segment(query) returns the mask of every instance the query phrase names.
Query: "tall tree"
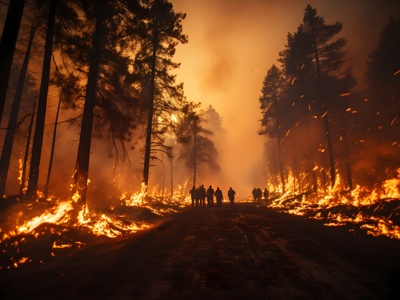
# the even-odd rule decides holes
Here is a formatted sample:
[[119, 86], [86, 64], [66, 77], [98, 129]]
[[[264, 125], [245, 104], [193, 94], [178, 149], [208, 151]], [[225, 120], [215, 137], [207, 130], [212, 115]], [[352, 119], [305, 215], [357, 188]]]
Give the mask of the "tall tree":
[[55, 146], [57, 134], [58, 122], [59, 115], [61, 103], [60, 99], [57, 106], [56, 115], [53, 128], [53, 134], [51, 146], [49, 162], [48, 170], [46, 178], [46, 181], [43, 194], [45, 200], [46, 198], [47, 200], [49, 188], [52, 170], [55, 150]]
[[175, 13], [171, 3], [165, 0], [155, 0], [150, 2], [148, 20], [145, 22], [144, 39], [135, 64], [144, 76], [146, 82], [143, 95], [147, 100], [147, 106], [148, 112], [147, 123], [144, 158], [143, 182], [147, 190], [149, 176], [150, 160], [152, 148], [152, 140], [155, 129], [154, 122], [156, 107], [162, 109], [165, 105], [170, 108], [169, 98], [176, 98], [177, 88], [175, 85], [175, 77], [169, 74], [170, 69], [178, 68], [179, 64], [173, 63], [171, 59], [175, 53], [175, 48], [178, 43], [187, 43], [187, 37], [182, 34], [182, 22], [186, 14]]
[[1, 37], [0, 46], [0, 123], [1, 123], [8, 87], [12, 63], [16, 45], [19, 30], [23, 13], [24, 6], [25, 4], [25, 0], [14, 0], [10, 2], [8, 12], [4, 26], [3, 33]]
[[[342, 29], [342, 25], [339, 21], [331, 25], [325, 24], [324, 18], [318, 16], [315, 9], [308, 5], [305, 10], [303, 22], [299, 27], [297, 33], [288, 35], [288, 43], [286, 50], [280, 53], [284, 71], [289, 79], [290, 77], [293, 86], [292, 90], [297, 90], [299, 94], [297, 99], [302, 99], [303, 103], [308, 103], [307, 108], [313, 115], [322, 120], [322, 125], [325, 138], [325, 142], [323, 148], [327, 148], [329, 164], [329, 169], [331, 185], [335, 184], [335, 163], [333, 151], [332, 132], [329, 117], [332, 112], [335, 108], [335, 103], [338, 99], [340, 94], [347, 92], [355, 85], [355, 81], [351, 74], [351, 69], [344, 69], [344, 64], [346, 61], [344, 48], [347, 41], [343, 38], [333, 39]], [[321, 149], [322, 154], [326, 149]], [[295, 88], [296, 84], [299, 88]]]
[[28, 187], [26, 193], [26, 198], [30, 199], [34, 199], [37, 197], [37, 193], [39, 174], [42, 147], [45, 123], [47, 104], [47, 98], [49, 85], [50, 71], [52, 53], [53, 37], [55, 25], [56, 5], [57, 0], [51, 0], [48, 14], [46, 38], [41, 81], [39, 94], [37, 116], [33, 143], [29, 176], [28, 183]]
[[390, 18], [381, 33], [379, 43], [376, 49], [369, 54], [369, 59], [367, 63], [367, 70], [365, 76], [370, 88], [376, 109], [383, 117], [384, 126], [390, 137], [390, 144], [395, 144], [399, 143], [400, 133], [398, 130], [400, 122], [398, 117], [400, 113], [400, 108], [399, 104], [400, 98], [400, 20]]
[[396, 88], [399, 92], [400, 64], [400, 21], [390, 17], [388, 22], [385, 26], [381, 33], [379, 43], [376, 49], [369, 54], [369, 59], [367, 65], [366, 78], [368, 83], [379, 89], [391, 89]]
[[26, 177], [27, 169], [29, 154], [31, 138], [34, 122], [36, 107], [37, 101], [37, 97], [35, 97], [35, 100], [33, 105], [28, 128], [28, 132], [25, 146], [25, 150], [24, 157], [22, 165], [21, 184], [20, 187], [20, 193], [22, 196], [26, 187]]
[[277, 142], [279, 170], [283, 193], [285, 190], [285, 182], [282, 159], [281, 136], [281, 120], [280, 122], [281, 115], [279, 103], [280, 97], [283, 96], [285, 81], [281, 71], [274, 65], [272, 65], [263, 81], [263, 86], [261, 90], [262, 94], [259, 99], [261, 112], [263, 116], [261, 122], [261, 126], [263, 129], [259, 131], [259, 134], [268, 134], [269, 137], [276, 138]]
[[0, 161], [0, 195], [4, 195], [6, 186], [7, 177], [9, 169], [12, 151], [18, 118], [18, 114], [22, 97], [26, 75], [27, 73], [29, 60], [32, 46], [36, 29], [36, 25], [32, 23], [29, 40], [27, 48], [23, 62], [21, 68], [13, 101], [9, 119], [8, 121], [8, 125], [1, 156]]
[[209, 137], [213, 133], [205, 128], [205, 121], [204, 114], [196, 112], [195, 108], [199, 106], [192, 103], [189, 103], [184, 110], [184, 114], [178, 128], [177, 132], [178, 142], [182, 144], [182, 149], [179, 158], [185, 161], [186, 168], [192, 172], [193, 186], [196, 186], [197, 179], [199, 171], [203, 170], [207, 166], [211, 172], [220, 172], [220, 167], [217, 160], [218, 158], [218, 153], [213, 142]]
[[89, 164], [91, 142], [94, 111], [96, 95], [96, 87], [101, 51], [101, 47], [104, 31], [104, 23], [107, 13], [107, 9], [106, 0], [101, 0], [96, 2], [95, 7], [96, 26], [93, 38], [93, 43], [91, 53], [90, 67], [88, 76], [83, 116], [76, 163], [75, 170], [72, 194], [79, 193], [80, 198], [74, 198], [75, 202], [75, 214], [80, 209], [86, 205], [86, 199]]

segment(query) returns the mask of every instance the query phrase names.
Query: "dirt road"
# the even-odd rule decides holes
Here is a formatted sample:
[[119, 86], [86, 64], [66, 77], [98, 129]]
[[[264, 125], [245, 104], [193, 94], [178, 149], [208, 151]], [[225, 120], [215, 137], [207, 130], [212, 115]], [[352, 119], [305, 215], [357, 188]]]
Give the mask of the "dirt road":
[[187, 209], [182, 213], [168, 217], [159, 225], [148, 231], [104, 243], [100, 243], [71, 251], [40, 266], [27, 267], [23, 269], [0, 272], [0, 291], [3, 299], [199, 299], [399, 299], [400, 259], [400, 241], [351, 233], [344, 228], [329, 228], [316, 221], [307, 221], [300, 217], [282, 214], [251, 203], [241, 203], [232, 207], [227, 204], [221, 208], [196, 207]]

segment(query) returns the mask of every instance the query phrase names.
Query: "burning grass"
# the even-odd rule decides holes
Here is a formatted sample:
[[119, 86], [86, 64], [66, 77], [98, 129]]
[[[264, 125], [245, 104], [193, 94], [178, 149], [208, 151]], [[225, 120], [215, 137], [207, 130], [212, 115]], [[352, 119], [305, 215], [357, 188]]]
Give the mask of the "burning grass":
[[397, 178], [392, 178], [385, 181], [379, 187], [372, 189], [358, 186], [352, 191], [341, 189], [341, 184], [339, 176], [337, 178], [335, 186], [324, 191], [308, 191], [301, 193], [288, 192], [283, 194], [276, 190], [272, 192], [272, 196], [267, 204], [270, 207], [278, 209], [282, 212], [304, 216], [304, 217], [322, 220], [326, 226], [348, 226], [350, 231], [354, 231], [359, 229], [368, 231], [366, 233], [376, 236], [385, 236], [396, 239], [400, 239], [400, 170], [399, 168]]
[[124, 195], [119, 199], [108, 199], [102, 202], [106, 204], [101, 207], [91, 207], [90, 203], [78, 213], [78, 222], [71, 223], [71, 213], [73, 209], [71, 200], [50, 199], [27, 203], [14, 197], [14, 204], [3, 210], [0, 216], [1, 223], [0, 232], [0, 270], [18, 268], [27, 263], [36, 264], [42, 264], [61, 253], [67, 249], [78, 249], [85, 245], [107, 241], [150, 228], [164, 215], [177, 212], [185, 206], [186, 200], [181, 198], [166, 198], [148, 197], [141, 193], [130, 196]]

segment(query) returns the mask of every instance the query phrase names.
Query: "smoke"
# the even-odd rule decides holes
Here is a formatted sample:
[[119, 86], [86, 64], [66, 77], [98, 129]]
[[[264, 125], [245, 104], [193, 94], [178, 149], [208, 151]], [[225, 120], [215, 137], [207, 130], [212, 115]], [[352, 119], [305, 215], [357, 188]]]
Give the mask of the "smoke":
[[363, 76], [368, 55], [377, 45], [381, 31], [391, 15], [400, 13], [400, 2], [393, 0], [378, 1], [374, 0], [339, 1], [321, 0], [289, 0], [283, 1], [253, 0], [249, 1], [231, 0], [206, 0], [198, 1], [172, 0], [175, 11], [187, 13], [186, 19], [183, 23], [183, 32], [189, 36], [189, 44], [179, 46], [175, 60], [181, 63], [181, 67], [178, 71], [178, 81], [184, 82], [186, 96], [191, 100], [202, 102], [205, 107], [211, 104], [220, 114], [224, 121], [223, 126], [228, 130], [223, 145], [219, 147], [221, 165], [223, 173], [220, 177], [224, 187], [232, 186], [238, 192], [238, 198], [249, 197], [254, 186], [266, 186], [268, 182], [264, 149], [265, 137], [258, 136], [257, 132], [260, 128], [261, 115], [258, 101], [263, 80], [268, 69], [274, 64], [278, 65], [279, 52], [285, 49], [288, 32], [294, 33], [302, 21], [307, 3], [317, 9], [317, 13], [324, 18], [327, 25], [342, 21], [343, 27], [341, 35], [348, 40], [348, 66], [352, 66], [354, 74], [358, 82], [358, 89], [363, 88]]
[[[222, 117], [226, 132], [225, 136], [214, 136], [220, 155], [221, 174], [201, 174], [204, 185], [220, 186], [225, 193], [231, 185], [236, 191], [238, 199], [250, 196], [252, 188], [256, 186], [265, 187], [268, 183], [268, 175], [266, 169], [265, 151], [273, 151], [274, 144], [268, 143], [265, 148], [265, 137], [258, 135], [261, 116], [258, 101], [263, 80], [268, 69], [274, 64], [279, 65], [277, 61], [279, 52], [284, 50], [288, 32], [295, 32], [303, 17], [306, 5], [311, 4], [329, 25], [337, 21], [344, 23], [342, 34], [349, 41], [347, 49], [351, 65], [359, 84], [358, 88], [362, 87], [365, 64], [369, 53], [377, 46], [379, 34], [390, 16], [400, 16], [400, 2], [396, 0], [337, 0], [286, 0], [282, 1], [266, 0], [171, 0], [175, 11], [188, 14], [183, 24], [183, 32], [189, 36], [189, 43], [178, 47], [174, 61], [181, 63], [181, 67], [177, 72], [177, 82], [183, 82], [187, 99], [203, 103], [203, 108], [212, 105]], [[89, 186], [89, 192], [95, 199], [114, 189], [117, 192], [137, 190], [140, 186], [143, 159], [139, 144], [130, 154], [129, 160], [115, 169], [115, 157], [109, 156], [108, 149], [102, 142], [94, 140], [90, 165], [89, 177], [92, 182]], [[69, 185], [75, 163], [79, 132], [78, 126], [69, 126], [64, 123], [58, 134], [53, 173], [49, 194], [69, 193]], [[155, 162], [156, 166], [151, 169], [150, 184], [160, 186], [164, 180], [164, 186], [170, 188], [170, 162], [166, 157], [163, 163]], [[173, 163], [173, 172], [174, 188], [185, 185], [190, 174], [184, 169], [184, 164], [176, 159]], [[50, 108], [44, 152], [42, 157], [43, 165], [40, 172], [41, 177], [40, 182], [44, 182], [47, 166], [52, 113]], [[12, 182], [9, 194], [14, 193], [18, 187], [17, 177], [18, 171], [14, 166]], [[18, 149], [13, 152], [19, 158], [22, 150]], [[68, 116], [60, 116], [60, 121], [65, 120]]]

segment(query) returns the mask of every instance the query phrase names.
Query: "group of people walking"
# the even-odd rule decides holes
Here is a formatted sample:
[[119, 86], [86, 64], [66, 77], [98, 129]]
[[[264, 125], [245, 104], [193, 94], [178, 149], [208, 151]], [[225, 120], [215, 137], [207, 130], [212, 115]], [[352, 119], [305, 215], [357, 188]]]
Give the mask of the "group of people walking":
[[267, 188], [263, 189], [265, 190], [263, 191], [259, 188], [254, 188], [252, 192], [253, 198], [255, 202], [261, 202], [262, 198], [263, 195], [265, 201], [268, 200], [269, 194], [269, 192]]
[[[214, 206], [214, 199], [215, 197], [217, 207], [222, 207], [222, 202], [224, 198], [221, 190], [218, 186], [216, 190], [214, 190], [211, 185], [208, 187], [207, 191], [203, 184], [198, 187], [193, 186], [191, 190], [190, 190], [192, 206]], [[234, 190], [230, 187], [228, 191], [228, 198], [232, 206], [234, 203], [234, 199], [236, 194]], [[207, 199], [207, 204], [206, 202]]]

